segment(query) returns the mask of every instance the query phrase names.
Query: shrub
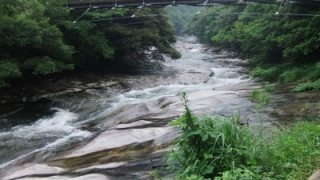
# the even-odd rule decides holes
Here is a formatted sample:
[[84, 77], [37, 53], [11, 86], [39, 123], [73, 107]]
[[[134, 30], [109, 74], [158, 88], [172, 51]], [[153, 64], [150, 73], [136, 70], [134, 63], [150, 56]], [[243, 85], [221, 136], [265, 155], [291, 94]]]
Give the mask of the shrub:
[[183, 133], [179, 139], [175, 142], [176, 148], [171, 151], [168, 155], [167, 162], [172, 162], [168, 169], [177, 171], [177, 179], [204, 179], [227, 180], [250, 179], [254, 180], [279, 179], [306, 179], [316, 170], [320, 167], [319, 154], [320, 156], [320, 121], [316, 120], [307, 122], [299, 121], [295, 122], [293, 128], [281, 130], [275, 129], [267, 136], [262, 136], [265, 134], [262, 122], [259, 130], [255, 130], [250, 127], [241, 127], [237, 125], [239, 118], [235, 116], [225, 118], [217, 116], [214, 117], [207, 115], [201, 118], [195, 117], [188, 107], [187, 95], [183, 93], [184, 106], [186, 111], [184, 115], [172, 121], [171, 124], [180, 128]]
[[255, 70], [254, 68], [250, 74], [253, 77], [260, 77], [264, 79], [269, 80], [273, 79], [277, 76], [278, 72], [277, 73], [278, 69], [276, 67], [272, 67], [267, 69], [263, 69], [260, 67], [256, 67]]
[[299, 92], [302, 91], [313, 89], [320, 89], [320, 79], [314, 82], [309, 82], [305, 84], [297, 86], [293, 91]]

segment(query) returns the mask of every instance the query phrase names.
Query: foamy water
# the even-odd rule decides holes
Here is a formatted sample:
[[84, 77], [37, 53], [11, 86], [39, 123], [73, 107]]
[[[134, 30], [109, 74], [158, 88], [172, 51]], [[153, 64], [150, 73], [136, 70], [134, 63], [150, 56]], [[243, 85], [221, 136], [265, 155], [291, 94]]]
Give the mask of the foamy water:
[[[93, 134], [87, 131], [79, 130], [77, 125], [76, 125], [78, 117], [76, 114], [63, 109], [54, 108], [51, 110], [56, 111], [52, 116], [40, 119], [30, 125], [22, 125], [13, 127], [10, 131], [6, 132], [0, 132], [0, 138], [1, 146], [6, 147], [11, 147], [13, 150], [18, 152], [22, 150], [27, 153], [19, 157], [4, 163], [0, 164], [0, 169], [5, 167], [10, 164], [18, 161], [34, 153], [42, 151], [54, 151], [58, 149], [62, 146], [73, 141], [79, 141], [89, 137]], [[8, 154], [14, 157], [14, 151]], [[32, 148], [33, 145], [41, 148]], [[18, 155], [19, 153], [15, 154]]]
[[[205, 53], [201, 52], [202, 46], [201, 44], [192, 44], [188, 43], [186, 47], [186, 52], [179, 61], [164, 63], [168, 66], [172, 65], [179, 66], [179, 63], [183, 63], [191, 66], [199, 66], [199, 62], [202, 62], [206, 68], [210, 68], [215, 74], [206, 83], [202, 82], [198, 84], [194, 85], [172, 84], [159, 86], [142, 90], [133, 90], [115, 97], [95, 100], [97, 104], [106, 104], [110, 105], [110, 108], [104, 109], [96, 109], [101, 113], [98, 113], [94, 116], [84, 120], [79, 121], [78, 115], [66, 109], [61, 109], [57, 108], [51, 109], [56, 112], [51, 117], [44, 117], [40, 118], [33, 123], [28, 125], [21, 125], [13, 127], [8, 131], [0, 132], [0, 146], [8, 149], [12, 148], [13, 153], [8, 150], [2, 153], [0, 149], [0, 159], [2, 154], [7, 153], [9, 157], [6, 157], [4, 162], [0, 160], [0, 170], [11, 164], [18, 162], [31, 155], [37, 153], [42, 152], [44, 158], [49, 157], [51, 152], [58, 150], [59, 148], [74, 142], [79, 142], [87, 138], [91, 137], [94, 133], [78, 129], [82, 125], [108, 115], [124, 105], [145, 102], [155, 100], [165, 96], [179, 96], [183, 91], [187, 92], [191, 92], [199, 90], [218, 88], [243, 82], [249, 81], [249, 79], [243, 77], [248, 76], [240, 73], [242, 67], [222, 66], [218, 65], [213, 62], [208, 63], [201, 60], [205, 58], [211, 58], [212, 56]], [[84, 101], [79, 104], [78, 110], [79, 109]]]

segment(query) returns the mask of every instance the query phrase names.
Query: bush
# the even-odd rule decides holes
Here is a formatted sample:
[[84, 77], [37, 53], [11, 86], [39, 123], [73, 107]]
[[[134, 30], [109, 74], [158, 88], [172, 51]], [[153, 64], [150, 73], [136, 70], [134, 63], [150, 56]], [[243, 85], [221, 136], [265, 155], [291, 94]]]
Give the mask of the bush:
[[192, 114], [188, 106], [187, 95], [183, 93], [184, 106], [186, 111], [184, 115], [176, 119], [171, 122], [174, 126], [178, 126], [183, 132], [182, 136], [175, 142], [176, 148], [169, 153], [167, 161], [172, 163], [168, 169], [177, 171], [177, 179], [203, 179], [207, 178], [216, 180], [261, 179], [306, 179], [316, 170], [320, 167], [320, 163], [319, 159], [320, 151], [319, 147], [320, 141], [320, 120], [305, 122], [299, 121], [295, 123], [293, 128], [282, 131], [276, 129], [267, 136], [263, 136], [264, 132], [262, 124], [259, 130], [255, 130], [250, 127], [242, 127], [238, 126], [239, 117], [233, 116], [225, 118], [218, 116], [214, 117], [207, 115], [200, 119]]
[[314, 82], [309, 82], [305, 84], [298, 86], [292, 91], [294, 91], [298, 92], [312, 89], [320, 89], [320, 80], [318, 80]]
[[272, 67], [267, 69], [263, 69], [259, 67], [257, 67], [249, 74], [253, 77], [260, 77], [264, 79], [269, 80], [273, 79], [278, 76], [277, 75], [278, 73], [277, 74], [278, 69], [276, 67]]

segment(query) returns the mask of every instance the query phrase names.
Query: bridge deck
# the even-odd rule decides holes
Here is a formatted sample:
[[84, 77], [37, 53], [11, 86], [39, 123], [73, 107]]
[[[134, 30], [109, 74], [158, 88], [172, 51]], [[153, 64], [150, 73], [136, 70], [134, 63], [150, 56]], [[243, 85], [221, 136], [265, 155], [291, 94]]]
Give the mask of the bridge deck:
[[[88, 7], [95, 8], [105, 8], [120, 7], [118, 8], [125, 7], [137, 7], [142, 5], [147, 6], [155, 6], [178, 5], [200, 5], [205, 3], [210, 4], [250, 4], [254, 3], [267, 4], [281, 2], [281, 0], [68, 0], [66, 7], [72, 9], [77, 9], [90, 8]], [[320, 4], [320, 0], [289, 0], [290, 3], [300, 3], [309, 4], [316, 3]]]

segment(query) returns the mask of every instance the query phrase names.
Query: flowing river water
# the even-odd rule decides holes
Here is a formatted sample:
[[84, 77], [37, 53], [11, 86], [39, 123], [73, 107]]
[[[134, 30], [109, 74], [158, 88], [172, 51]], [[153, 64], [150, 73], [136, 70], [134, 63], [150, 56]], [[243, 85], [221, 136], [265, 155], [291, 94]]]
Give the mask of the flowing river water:
[[[113, 79], [125, 81], [127, 88], [90, 90], [96, 95], [55, 98], [51, 101], [45, 101], [40, 103], [28, 110], [0, 119], [0, 178], [5, 179], [125, 179], [153, 179], [150, 175], [156, 168], [162, 170], [164, 175], [168, 175], [164, 169], [164, 155], [171, 147], [172, 142], [179, 135], [179, 131], [169, 126], [168, 122], [183, 113], [183, 109], [180, 95], [184, 90], [189, 96], [191, 109], [197, 114], [201, 115], [206, 113], [217, 114], [227, 116], [236, 113], [240, 115], [242, 124], [260, 125], [260, 117], [251, 110], [256, 105], [250, 101], [249, 94], [251, 90], [261, 88], [261, 83], [253, 81], [249, 76], [250, 64], [246, 61], [231, 57], [227, 52], [221, 53], [212, 52], [211, 48], [196, 43], [194, 37], [185, 37], [178, 40], [176, 47], [182, 54], [182, 58], [176, 61], [166, 60], [163, 72], [144, 75], [128, 75], [121, 77], [115, 77]], [[271, 122], [277, 119], [277, 115], [272, 116], [273, 107], [263, 109], [263, 116]], [[282, 110], [282, 114], [287, 114]]]

